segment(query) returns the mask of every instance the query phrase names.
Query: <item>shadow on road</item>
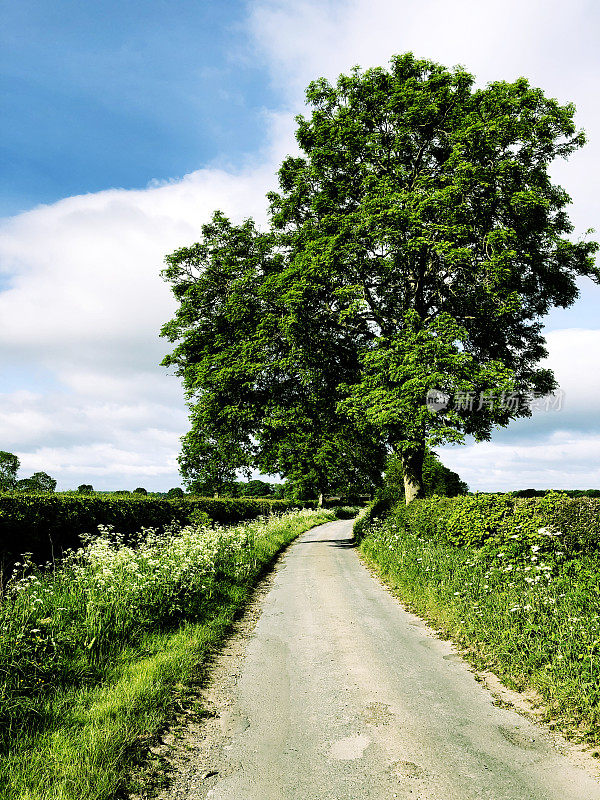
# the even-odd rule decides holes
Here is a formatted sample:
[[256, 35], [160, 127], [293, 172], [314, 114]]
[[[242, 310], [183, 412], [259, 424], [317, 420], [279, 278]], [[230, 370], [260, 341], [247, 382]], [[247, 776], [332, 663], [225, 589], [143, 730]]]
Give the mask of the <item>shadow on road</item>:
[[345, 548], [352, 548], [356, 547], [356, 542], [352, 539], [334, 539], [324, 540], [321, 539], [317, 540], [310, 540], [297, 542], [297, 546], [298, 545], [330, 544], [328, 545], [338, 547]]

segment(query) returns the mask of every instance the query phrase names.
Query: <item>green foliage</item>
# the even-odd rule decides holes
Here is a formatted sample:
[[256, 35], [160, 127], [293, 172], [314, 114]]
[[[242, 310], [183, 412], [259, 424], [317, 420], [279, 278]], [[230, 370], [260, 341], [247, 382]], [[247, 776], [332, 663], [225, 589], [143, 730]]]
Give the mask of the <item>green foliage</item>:
[[4, 451], [0, 451], [0, 492], [13, 491], [28, 493], [52, 493], [56, 490], [57, 481], [45, 472], [41, 471], [35, 473], [28, 478], [18, 479], [17, 475], [20, 465], [20, 460], [14, 454]]
[[93, 494], [93, 486], [89, 484], [82, 484], [77, 487], [77, 492], [80, 494]]
[[[375, 501], [364, 508], [359, 514], [353, 528], [354, 537], [359, 543], [367, 533], [371, 527], [388, 516], [394, 502], [385, 497], [378, 497]], [[398, 506], [398, 513], [402, 513], [402, 506]]]
[[52, 493], [56, 490], [57, 481], [45, 472], [36, 472], [31, 477], [23, 479], [17, 481], [14, 488], [18, 491], [29, 493]]
[[497, 672], [507, 684], [521, 690], [532, 687], [544, 698], [548, 718], [580, 737], [596, 743], [600, 742], [600, 679], [597, 668], [600, 637], [599, 548], [600, 501], [588, 498], [571, 499], [556, 492], [541, 499], [517, 499], [509, 495], [479, 495], [451, 498], [430, 498], [396, 506], [382, 521], [357, 521], [363, 555], [372, 562], [410, 608], [425, 617], [465, 648], [466, 654], [477, 666]]
[[7, 491], [15, 488], [17, 481], [17, 475], [20, 465], [20, 461], [17, 456], [6, 451], [0, 451], [0, 491]]
[[188, 523], [195, 526], [206, 527], [212, 525], [212, 520], [210, 516], [205, 511], [198, 508], [194, 508], [191, 512], [188, 519]]
[[558, 549], [571, 554], [593, 555], [598, 552], [600, 523], [600, 500], [592, 498], [570, 498], [564, 493], [551, 492], [540, 498], [528, 499], [516, 498], [510, 494], [477, 494], [449, 499], [435, 497], [414, 502], [403, 512], [406, 523], [416, 535], [437, 539], [456, 546], [508, 548], [512, 552], [526, 552], [534, 545], [544, 552]]
[[[270, 194], [270, 228], [260, 233], [250, 219], [236, 227], [219, 212], [202, 229], [202, 242], [168, 255], [164, 274], [181, 306], [161, 333], [177, 346], [164, 362], [182, 376], [191, 411], [191, 430], [184, 438], [180, 462], [187, 484], [217, 488], [235, 479], [236, 470], [257, 466], [266, 473], [280, 473], [293, 484], [295, 496], [313, 496], [349, 485], [377, 486], [390, 448], [402, 458], [408, 500], [423, 494], [423, 461], [426, 445], [489, 438], [493, 427], [530, 414], [528, 396], [556, 388], [553, 373], [539, 365], [546, 353], [540, 320], [552, 306], [567, 307], [576, 299], [578, 276], [600, 280], [594, 261], [597, 243], [569, 240], [568, 194], [550, 180], [549, 166], [556, 157], [566, 158], [584, 144], [584, 134], [575, 128], [573, 105], [561, 105], [521, 78], [476, 89], [471, 74], [408, 55], [394, 56], [388, 69], [355, 70], [332, 84], [321, 78], [307, 87], [308, 117], [297, 117], [300, 155], [286, 158], [279, 171], [279, 191]], [[428, 392], [436, 388], [454, 398], [467, 395], [511, 398], [469, 407], [453, 400], [436, 413], [426, 403]]]
[[[267, 474], [279, 473], [287, 480], [294, 498], [310, 498], [358, 479], [371, 483], [382, 467], [383, 451], [373, 438], [359, 437], [357, 426], [336, 411], [337, 404], [343, 397], [336, 384], [354, 379], [357, 361], [341, 329], [332, 337], [327, 333], [314, 343], [314, 354], [302, 348], [285, 319], [289, 309], [280, 247], [272, 234], [260, 234], [250, 220], [236, 227], [218, 211], [209, 224], [202, 226], [203, 241], [167, 256], [164, 274], [180, 304], [174, 318], [162, 328], [162, 334], [177, 346], [162, 362], [182, 377], [190, 408], [191, 430], [182, 438], [181, 470], [185, 483], [193, 492], [233, 492], [238, 472], [249, 473], [252, 466]], [[327, 342], [328, 356], [323, 355], [323, 343]]]
[[[232, 497], [247, 497], [264, 498], [275, 497], [275, 487], [279, 485], [258, 479], [254, 479], [247, 481], [232, 481], [223, 485], [220, 492], [221, 496]], [[279, 497], [283, 497], [282, 493]]]
[[331, 509], [335, 515], [339, 519], [352, 519], [356, 517], [361, 510], [359, 506], [335, 506]]
[[299, 506], [295, 502], [283, 500], [259, 500], [226, 498], [218, 499], [196, 498], [153, 498], [140, 495], [115, 493], [111, 495], [38, 495], [0, 494], [0, 557], [5, 561], [16, 560], [23, 552], [30, 552], [40, 562], [56, 557], [69, 548], [75, 548], [81, 545], [81, 535], [95, 533], [99, 525], [112, 526], [126, 536], [131, 536], [144, 527], [163, 529], [172, 523], [185, 524], [196, 514], [197, 519], [205, 519], [203, 515], [220, 524], [231, 524], [275, 511], [286, 511]]
[[146, 489], [142, 487], [137, 487], [133, 492], [133, 494], [143, 495], [147, 495], [148, 493]]
[[459, 475], [441, 463], [438, 456], [431, 451], [427, 451], [425, 457], [423, 471], [423, 480], [425, 497], [435, 495], [453, 497], [459, 495], [465, 495], [468, 490], [468, 485], [460, 479]]
[[570, 490], [528, 489], [512, 491], [511, 494], [516, 497], [541, 497], [546, 495], [551, 492], [558, 492], [570, 497], [587, 497], [600, 498], [600, 489], [578, 489]]
[[273, 484], [261, 480], [255, 479], [244, 483], [238, 483], [238, 488], [239, 496], [244, 497], [268, 497], [273, 495]]

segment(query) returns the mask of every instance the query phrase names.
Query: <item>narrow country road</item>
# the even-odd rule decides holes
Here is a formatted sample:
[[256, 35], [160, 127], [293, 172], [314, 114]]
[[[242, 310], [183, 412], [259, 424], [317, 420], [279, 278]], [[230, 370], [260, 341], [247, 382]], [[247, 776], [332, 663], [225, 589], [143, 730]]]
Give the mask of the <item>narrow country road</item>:
[[493, 698], [446, 642], [440, 642], [422, 622], [404, 610], [360, 562], [351, 542], [351, 522], [337, 521], [312, 529], [291, 546], [276, 572], [255, 628], [247, 637], [236, 666], [226, 667], [232, 674], [229, 697], [217, 714], [217, 740], [195, 742], [196, 752], [169, 797], [220, 800], [360, 800], [406, 798], [413, 800], [600, 800], [600, 784], [556, 749], [560, 738], [511, 710], [496, 706]]

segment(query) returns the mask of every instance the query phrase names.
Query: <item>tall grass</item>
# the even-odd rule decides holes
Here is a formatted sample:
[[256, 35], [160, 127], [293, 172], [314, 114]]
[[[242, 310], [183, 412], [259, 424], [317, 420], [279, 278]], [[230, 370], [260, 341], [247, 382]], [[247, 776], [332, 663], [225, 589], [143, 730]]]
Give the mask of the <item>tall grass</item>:
[[361, 551], [410, 608], [427, 618], [465, 648], [477, 665], [496, 671], [511, 687], [519, 689], [534, 688], [545, 701], [547, 719], [552, 720], [576, 738], [600, 744], [600, 557], [564, 551], [562, 531], [541, 527], [536, 544], [523, 538], [518, 529], [502, 543], [495, 541], [480, 547], [456, 546], [410, 529], [403, 512], [372, 523], [363, 531]]
[[18, 565], [0, 607], [0, 782], [5, 800], [29, 798], [58, 800], [113, 797], [124, 781], [127, 767], [137, 746], [161, 726], [173, 700], [173, 687], [197, 677], [206, 649], [220, 638], [261, 572], [283, 545], [310, 527], [333, 518], [332, 512], [303, 511], [265, 518], [227, 528], [190, 526], [161, 533], [143, 529], [136, 542], [126, 544], [118, 533], [106, 528], [77, 551], [69, 553], [57, 569], [38, 570], [26, 558]]

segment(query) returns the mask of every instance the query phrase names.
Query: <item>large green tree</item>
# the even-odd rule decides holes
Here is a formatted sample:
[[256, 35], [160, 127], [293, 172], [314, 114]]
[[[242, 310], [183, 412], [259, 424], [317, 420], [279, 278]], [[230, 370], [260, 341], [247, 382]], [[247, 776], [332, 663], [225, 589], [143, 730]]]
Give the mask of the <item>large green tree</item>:
[[190, 409], [191, 430], [184, 436], [179, 460], [183, 478], [192, 491], [202, 493], [228, 491], [240, 471], [247, 474], [255, 467], [267, 474], [279, 473], [287, 479], [297, 497], [315, 496], [359, 480], [370, 485], [379, 478], [386, 453], [374, 430], [370, 437], [352, 420], [336, 411], [345, 395], [339, 385], [342, 380], [353, 383], [358, 377], [359, 364], [354, 343], [338, 335], [333, 339], [314, 326], [305, 335], [289, 316], [290, 302], [281, 279], [285, 272], [284, 257], [273, 234], [259, 233], [251, 220], [235, 226], [218, 211], [202, 229], [202, 242], [176, 251], [166, 259], [165, 277], [172, 285], [179, 307], [173, 319], [164, 326], [161, 333], [177, 346], [162, 362], [182, 377]]
[[[306, 95], [313, 115], [298, 119], [297, 138], [305, 156], [286, 159], [280, 171], [280, 191], [271, 195], [272, 218], [286, 252], [288, 293], [300, 299], [292, 314], [303, 308], [302, 326], [323, 325], [322, 316], [313, 314], [310, 301], [315, 286], [324, 288], [323, 307], [331, 309], [330, 325], [343, 321], [357, 344], [362, 371], [338, 409], [371, 426], [402, 460], [407, 500], [422, 493], [422, 470], [426, 443], [460, 442], [467, 433], [478, 439], [489, 438], [493, 426], [530, 413], [527, 395], [550, 392], [555, 386], [552, 374], [538, 365], [546, 353], [540, 319], [553, 306], [569, 306], [577, 296], [576, 277], [600, 277], [593, 260], [596, 244], [566, 238], [573, 229], [565, 212], [570, 197], [551, 181], [547, 168], [556, 156], [566, 157], [585, 142], [573, 123], [574, 108], [548, 98], [522, 78], [513, 83], [497, 82], [476, 90], [472, 75], [408, 56], [393, 58], [390, 70], [376, 69], [340, 77], [335, 87], [322, 79], [311, 84]], [[425, 401], [431, 389], [443, 390], [450, 398], [476, 397], [476, 405], [459, 401], [433, 412]]]
[[[584, 143], [584, 134], [575, 128], [573, 105], [561, 105], [522, 79], [476, 88], [471, 74], [405, 55], [393, 58], [389, 69], [355, 70], [332, 85], [321, 78], [306, 91], [310, 115], [298, 118], [297, 139], [303, 155], [286, 158], [279, 172], [279, 191], [270, 194], [271, 228], [259, 234], [250, 221], [237, 228], [218, 215], [204, 231], [204, 242], [169, 256], [166, 273], [182, 306], [163, 332], [179, 345], [165, 363], [176, 365], [184, 380], [192, 408], [192, 436], [205, 442], [203, 461], [195, 455], [203, 448], [184, 448], [185, 463], [238, 467], [258, 463], [288, 475], [314, 475], [315, 484], [338, 472], [381, 470], [381, 452], [392, 451], [401, 461], [407, 501], [423, 493], [423, 464], [427, 445], [489, 438], [493, 427], [530, 414], [528, 397], [555, 389], [554, 375], [538, 365], [546, 353], [540, 318], [553, 306], [567, 307], [577, 298], [577, 276], [600, 277], [594, 264], [595, 242], [569, 240], [568, 194], [552, 182], [547, 169], [556, 157], [565, 158]], [[448, 402], [432, 406], [427, 400], [433, 390], [443, 391]]]

